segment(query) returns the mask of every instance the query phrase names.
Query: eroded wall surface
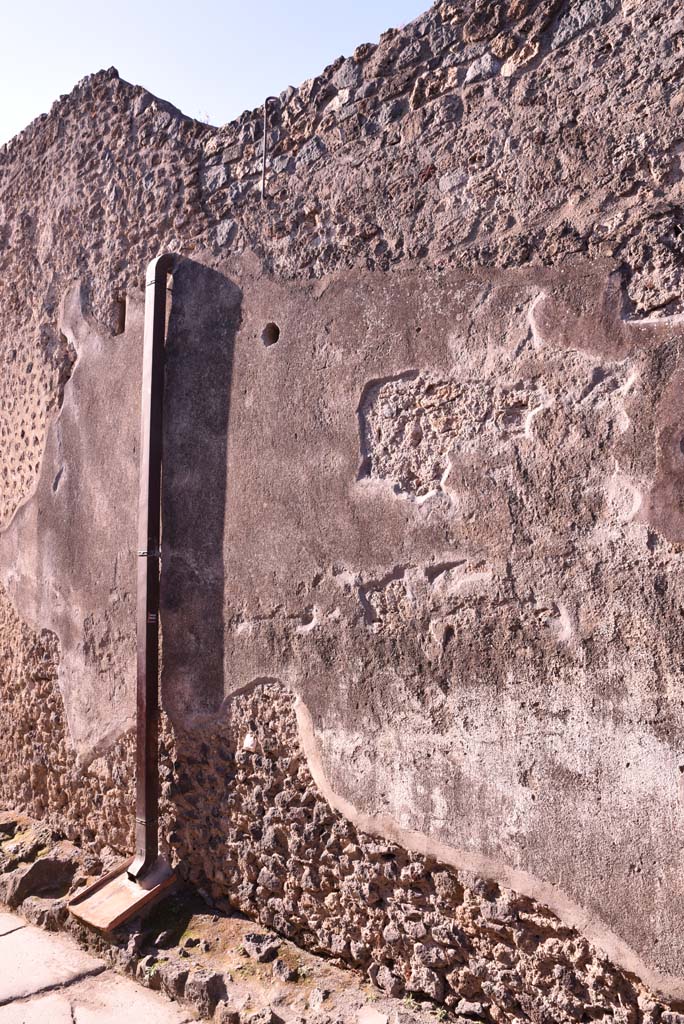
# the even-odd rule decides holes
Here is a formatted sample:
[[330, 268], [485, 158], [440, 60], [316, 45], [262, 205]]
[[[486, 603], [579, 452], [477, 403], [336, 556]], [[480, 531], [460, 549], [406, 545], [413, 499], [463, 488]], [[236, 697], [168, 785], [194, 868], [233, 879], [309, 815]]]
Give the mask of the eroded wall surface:
[[46, 815], [75, 837], [125, 850], [130, 843], [133, 604], [141, 288], [145, 261], [164, 247], [180, 252], [168, 337], [163, 589], [166, 837], [196, 882], [305, 943], [366, 969], [388, 990], [424, 992], [453, 1006], [470, 998], [492, 1020], [549, 1012], [562, 1021], [592, 1000], [607, 1017], [622, 1005], [629, 1020], [659, 1019], [653, 999], [624, 969], [656, 989], [682, 995], [680, 804], [682, 530], [679, 346], [681, 27], [665, 5], [594, 4], [436, 5], [421, 19], [281, 96], [272, 113], [267, 201], [259, 202], [259, 113], [218, 130], [199, 124], [108, 72], [86, 80], [0, 154], [2, 353], [2, 602], [3, 797]]

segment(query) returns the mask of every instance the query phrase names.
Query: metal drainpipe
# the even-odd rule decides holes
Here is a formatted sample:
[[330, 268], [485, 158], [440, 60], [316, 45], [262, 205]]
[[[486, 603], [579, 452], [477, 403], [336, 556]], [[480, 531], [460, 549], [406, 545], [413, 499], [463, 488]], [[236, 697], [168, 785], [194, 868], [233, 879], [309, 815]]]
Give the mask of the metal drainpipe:
[[137, 690], [136, 713], [137, 745], [136, 766], [136, 847], [134, 859], [128, 869], [128, 877], [140, 880], [158, 859], [159, 784], [158, 723], [158, 682], [161, 501], [162, 434], [167, 281], [174, 268], [174, 255], [164, 254], [149, 262], [146, 277], [139, 492], [138, 515], [137, 624]]
[[270, 96], [265, 99], [263, 109], [263, 133], [262, 156], [262, 169], [261, 192], [261, 199], [265, 201], [266, 193], [266, 165], [268, 150], [267, 134], [268, 130], [268, 103], [277, 101], [277, 97]]

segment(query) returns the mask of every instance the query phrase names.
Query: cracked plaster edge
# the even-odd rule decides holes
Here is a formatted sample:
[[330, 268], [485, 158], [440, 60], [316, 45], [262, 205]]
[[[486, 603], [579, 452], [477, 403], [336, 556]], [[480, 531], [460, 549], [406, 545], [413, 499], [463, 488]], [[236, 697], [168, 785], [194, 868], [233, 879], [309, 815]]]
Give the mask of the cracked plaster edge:
[[650, 966], [639, 954], [589, 910], [585, 909], [555, 885], [524, 871], [490, 857], [448, 845], [421, 832], [404, 828], [392, 816], [367, 814], [334, 790], [326, 774], [312, 718], [308, 708], [298, 696], [294, 706], [297, 719], [299, 740], [314, 782], [331, 807], [350, 821], [358, 830], [403, 847], [407, 851], [429, 857], [457, 870], [472, 872], [545, 905], [565, 924], [575, 929], [602, 952], [618, 967], [635, 976], [657, 995], [668, 1000], [684, 1000], [684, 980]]

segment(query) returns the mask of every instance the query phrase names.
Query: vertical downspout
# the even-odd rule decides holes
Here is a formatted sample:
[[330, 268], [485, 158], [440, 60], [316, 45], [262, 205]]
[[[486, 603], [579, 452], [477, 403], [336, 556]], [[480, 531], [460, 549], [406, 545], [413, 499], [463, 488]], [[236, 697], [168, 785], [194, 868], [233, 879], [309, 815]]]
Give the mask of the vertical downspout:
[[128, 869], [130, 879], [140, 880], [158, 860], [159, 783], [158, 714], [159, 619], [162, 439], [167, 280], [173, 269], [174, 256], [164, 253], [149, 263], [146, 276], [144, 340], [143, 360], [139, 494], [138, 513], [137, 625], [137, 689], [136, 712], [137, 745], [136, 762], [136, 842], [135, 857]]
[[268, 103], [277, 101], [277, 97], [268, 96], [264, 101], [263, 108], [263, 129], [262, 152], [262, 166], [261, 189], [261, 200], [264, 201], [266, 197], [266, 167], [268, 152]]

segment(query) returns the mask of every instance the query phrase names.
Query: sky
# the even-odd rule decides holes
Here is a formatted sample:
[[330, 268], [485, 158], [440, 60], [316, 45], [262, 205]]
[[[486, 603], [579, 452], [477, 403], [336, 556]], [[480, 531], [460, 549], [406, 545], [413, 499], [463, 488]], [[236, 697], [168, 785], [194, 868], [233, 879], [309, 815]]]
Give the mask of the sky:
[[384, 29], [404, 25], [430, 6], [430, 0], [241, 0], [117, 0], [113, 3], [100, 0], [0, 0], [0, 144], [4, 143], [51, 106], [60, 95], [68, 93], [83, 76], [115, 65], [121, 77], [173, 103], [188, 115], [220, 125], [259, 105], [267, 95], [274, 95], [317, 74], [339, 55], [349, 56], [358, 44], [377, 41]]

